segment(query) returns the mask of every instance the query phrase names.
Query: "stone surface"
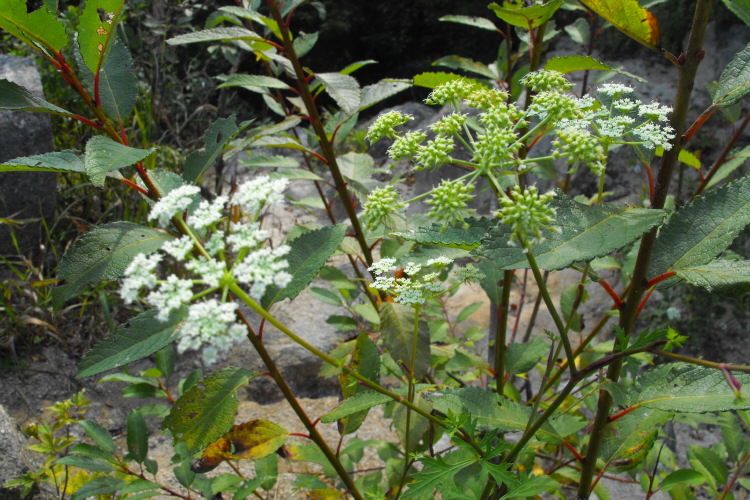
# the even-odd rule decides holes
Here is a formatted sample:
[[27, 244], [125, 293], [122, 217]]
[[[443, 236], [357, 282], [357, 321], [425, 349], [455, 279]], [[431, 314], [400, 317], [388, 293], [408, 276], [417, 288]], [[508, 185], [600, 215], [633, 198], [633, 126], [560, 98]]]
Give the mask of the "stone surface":
[[[0, 177], [0, 218], [8, 218], [21, 221], [28, 221], [21, 229], [13, 229], [19, 245], [20, 254], [27, 255], [38, 248], [43, 236], [43, 225], [38, 221], [39, 217], [51, 218], [54, 212], [56, 200], [56, 173], [22, 172], [1, 172]], [[0, 163], [18, 157], [28, 156], [50, 152], [54, 147], [51, 122], [49, 114], [6, 110], [0, 112]], [[24, 87], [39, 97], [43, 97], [42, 85], [40, 76], [33, 62], [29, 59], [19, 57], [0, 55], [0, 79], [6, 79]], [[0, 224], [0, 255], [12, 256], [18, 253], [11, 242], [9, 225]]]
[[[8, 414], [4, 406], [0, 405], [0, 488], [10, 480], [24, 476], [30, 470], [34, 470], [36, 465], [31, 452], [25, 448], [30, 445], [25, 435], [18, 429], [16, 421]], [[21, 498], [21, 487], [10, 489], [0, 489], [0, 497], [4, 500], [15, 500]], [[33, 500], [45, 500], [51, 497], [34, 487], [29, 498]]]

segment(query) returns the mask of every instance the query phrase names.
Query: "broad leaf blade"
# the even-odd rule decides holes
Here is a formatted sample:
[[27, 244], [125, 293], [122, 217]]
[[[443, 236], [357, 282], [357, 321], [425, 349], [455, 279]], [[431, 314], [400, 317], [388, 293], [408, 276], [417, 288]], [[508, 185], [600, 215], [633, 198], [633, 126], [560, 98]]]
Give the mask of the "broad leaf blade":
[[276, 78], [262, 75], [238, 74], [233, 74], [222, 83], [219, 87], [240, 87], [257, 92], [262, 88], [285, 89], [289, 89], [289, 85]]
[[735, 56], [722, 73], [719, 79], [719, 83], [713, 101], [714, 105], [719, 105], [723, 107], [731, 106], [741, 100], [750, 90], [750, 42], [744, 49]]
[[178, 45], [203, 42], [240, 40], [265, 42], [265, 39], [256, 33], [245, 28], [233, 27], [222, 27], [189, 33], [177, 36], [167, 40], [167, 44], [172, 45]]
[[382, 80], [380, 81], [362, 88], [359, 109], [360, 111], [366, 109], [375, 104], [382, 101], [407, 89], [412, 86], [410, 83], [397, 81]]
[[79, 156], [75, 155], [72, 150], [61, 151], [26, 157], [21, 157], [6, 161], [0, 165], [0, 172], [33, 171], [74, 172], [85, 173], [85, 167], [84, 163]]
[[405, 232], [395, 233], [395, 235], [421, 244], [436, 245], [469, 250], [477, 248], [490, 229], [498, 225], [498, 220], [485, 217], [477, 218], [470, 217], [461, 222], [450, 225], [433, 224]]
[[[661, 210], [637, 208], [607, 204], [596, 206], [590, 206], [578, 203], [559, 193], [552, 204], [556, 209], [555, 224], [562, 229], [560, 233], [545, 233], [546, 240], [533, 246], [532, 250], [540, 268], [551, 270], [563, 269], [576, 262], [588, 261], [607, 255], [611, 252], [624, 246], [640, 237], [643, 233], [662, 222], [665, 212]], [[509, 245], [510, 231], [509, 226], [497, 225], [473, 253], [492, 259], [498, 267], [505, 269], [528, 268], [528, 260], [520, 247]]]
[[648, 408], [640, 408], [606, 426], [600, 457], [606, 462], [609, 472], [621, 472], [632, 469], [641, 464], [648, 454], [654, 443], [658, 433], [662, 426], [674, 416], [672, 412]]
[[204, 473], [214, 469], [222, 462], [226, 460], [237, 460], [242, 459], [259, 460], [275, 452], [285, 443], [289, 435], [288, 431], [282, 426], [266, 420], [259, 419], [233, 426], [231, 430], [213, 442], [209, 444], [199, 459], [191, 463], [191, 469], [195, 472]]
[[[415, 315], [415, 311], [412, 307], [390, 302], [383, 302], [379, 310], [380, 320], [380, 328], [384, 345], [396, 362], [408, 368], [412, 358]], [[419, 380], [424, 376], [429, 368], [430, 344], [429, 330], [425, 321], [419, 321], [416, 334], [417, 336], [415, 360], [413, 375], [415, 379]]]
[[128, 48], [121, 42], [117, 41], [112, 47], [109, 55], [101, 68], [99, 82], [100, 100], [106, 114], [116, 120], [123, 122], [130, 116], [133, 111], [138, 93], [137, 81], [133, 69], [133, 62]]
[[37, 97], [25, 88], [18, 85], [5, 79], [0, 79], [0, 109], [18, 110], [44, 112], [66, 116], [75, 116], [73, 113], [58, 107], [42, 99]]
[[505, 354], [506, 370], [507, 374], [521, 374], [529, 372], [549, 351], [547, 343], [540, 337], [536, 337], [531, 341], [523, 344], [515, 343], [509, 343]]
[[694, 286], [699, 286], [710, 292], [715, 291], [721, 293], [730, 294], [739, 296], [750, 291], [750, 262], [717, 259], [712, 262], [700, 266], [676, 269], [676, 276]]
[[[43, 46], [50, 52], [59, 51], [68, 44], [68, 37], [63, 22], [52, 13], [48, 11], [46, 7], [42, 7], [30, 13], [27, 13], [27, 2], [23, 0], [0, 0], [0, 27], [38, 50], [38, 46]], [[0, 95], [4, 92], [0, 89]]]
[[90, 350], [86, 354], [78, 365], [78, 379], [98, 374], [111, 369], [126, 365], [155, 353], [173, 341], [175, 337], [186, 318], [186, 310], [181, 309], [172, 313], [167, 320], [162, 322], [156, 318], [158, 311], [154, 309], [142, 313], [125, 323], [120, 325], [114, 333], [103, 339]]
[[[366, 332], [362, 332], [357, 338], [356, 344], [348, 367], [358, 374], [376, 383], [380, 382], [380, 356], [377, 348]], [[344, 400], [358, 394], [371, 391], [371, 390], [346, 373], [341, 372], [338, 377]], [[365, 410], [340, 419], [338, 427], [340, 434], [346, 435], [356, 431], [361, 425], [369, 412]]]
[[70, 498], [72, 500], [82, 500], [99, 495], [108, 495], [119, 492], [127, 483], [122, 480], [112, 476], [101, 476], [93, 479], [80, 486]]
[[746, 24], [750, 26], [750, 0], [723, 0], [724, 5]]
[[267, 309], [272, 304], [286, 298], [293, 299], [310, 283], [344, 239], [346, 228], [343, 224], [328, 226], [302, 234], [289, 243], [291, 249], [286, 258], [289, 263], [288, 271], [292, 276], [291, 281], [282, 290], [275, 286], [269, 286], [261, 302], [262, 306]]
[[[429, 398], [433, 403], [434, 409], [446, 415], [450, 412], [456, 415], [466, 413], [477, 419], [478, 428], [491, 429], [506, 432], [523, 431], [527, 426], [531, 413], [531, 408], [522, 406], [512, 401], [499, 397], [495, 392], [482, 389], [478, 387], [467, 387], [458, 389], [447, 389], [437, 393], [431, 393]], [[545, 423], [535, 434], [536, 438], [547, 443], [557, 444], [561, 443], [561, 439], [550, 423]]]
[[582, 3], [631, 38], [648, 47], [656, 50], [660, 49], [661, 37], [659, 23], [650, 11], [640, 6], [637, 0], [581, 0]]
[[611, 71], [645, 83], [646, 80], [638, 76], [623, 70], [615, 68], [590, 56], [574, 55], [569, 56], [559, 56], [549, 59], [545, 64], [545, 69], [559, 72], [565, 74], [576, 71], [591, 70]]
[[710, 262], [728, 247], [741, 230], [750, 222], [750, 177], [744, 177], [739, 180], [704, 194], [675, 214], [661, 229], [653, 250], [653, 256], [649, 270], [649, 277], [656, 277], [672, 269], [683, 269], [701, 266]]
[[194, 183], [214, 162], [233, 138], [239, 132], [234, 115], [227, 118], [221, 118], [212, 123], [206, 131], [204, 135], [205, 146], [203, 151], [199, 152], [193, 152], [187, 157], [183, 177], [188, 183]]
[[497, 31], [497, 28], [491, 20], [484, 18], [475, 16], [453, 15], [447, 15], [439, 18], [439, 21], [450, 22], [471, 26], [490, 31]]
[[174, 439], [175, 444], [184, 442], [190, 455], [196, 453], [221, 436], [231, 427], [238, 404], [236, 394], [236, 390], [258, 374], [242, 368], [229, 367], [209, 374], [179, 398], [164, 421], [162, 427], [170, 431]]
[[69, 298], [77, 294], [83, 286], [105, 280], [114, 280], [120, 277], [135, 256], [139, 253], [150, 254], [156, 251], [167, 241], [173, 239], [168, 233], [124, 221], [99, 226], [85, 234], [75, 242], [65, 254], [58, 268], [58, 276], [68, 282], [63, 291], [57, 293], [53, 300], [59, 305]]
[[[630, 398], [632, 403], [641, 406], [668, 411], [694, 413], [750, 409], [750, 399], [737, 397], [729, 386], [720, 370], [706, 368], [686, 363], [671, 363], [659, 366], [643, 374], [634, 387]], [[734, 373], [735, 378], [746, 388], [750, 382], [750, 374]]]
[[103, 187], [107, 172], [109, 172], [130, 166], [144, 159], [154, 153], [157, 150], [154, 148], [147, 150], [132, 148], [119, 143], [103, 136], [94, 136], [87, 142], [86, 147], [84, 162], [87, 174], [92, 183], [97, 186]]
[[83, 60], [85, 64], [94, 75], [98, 75], [105, 59], [108, 55], [116, 37], [116, 29], [123, 7], [124, 0], [87, 0], [82, 14], [79, 19], [79, 25], [77, 38]]
[[325, 86], [326, 91], [334, 100], [344, 113], [349, 114], [354, 114], [359, 109], [361, 100], [361, 92], [360, 87], [356, 79], [348, 75], [344, 75], [340, 73], [318, 73], [314, 76]]
[[564, 0], [551, 0], [544, 4], [540, 4], [524, 7], [504, 1], [502, 6], [497, 3], [491, 3], [489, 6], [499, 18], [508, 23], [519, 28], [530, 29], [538, 27], [552, 17], [556, 10], [564, 4]]

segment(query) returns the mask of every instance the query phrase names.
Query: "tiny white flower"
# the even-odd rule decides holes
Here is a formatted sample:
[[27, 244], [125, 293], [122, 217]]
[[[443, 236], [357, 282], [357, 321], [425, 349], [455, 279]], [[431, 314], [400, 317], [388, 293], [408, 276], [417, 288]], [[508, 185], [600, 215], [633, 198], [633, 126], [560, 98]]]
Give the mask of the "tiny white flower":
[[247, 213], [254, 213], [258, 211], [262, 205], [279, 203], [284, 199], [282, 193], [287, 187], [289, 182], [288, 179], [282, 178], [272, 180], [267, 176], [263, 175], [255, 178], [238, 186], [237, 190], [232, 196], [232, 204], [239, 206]]
[[443, 256], [428, 260], [426, 264], [427, 266], [438, 267], [444, 267], [449, 265], [453, 263], [452, 259]]
[[368, 272], [369, 271], [376, 275], [384, 274], [396, 270], [396, 259], [392, 258], [384, 258], [377, 262], [374, 262], [371, 267], [368, 268]]
[[379, 290], [386, 291], [393, 287], [395, 282], [395, 278], [388, 276], [377, 276], [375, 280], [376, 281], [372, 283], [372, 287]]
[[633, 88], [622, 84], [614, 83], [605, 83], [600, 85], [597, 89], [598, 92], [611, 96], [615, 96], [620, 94], [633, 92], [635, 90]]
[[225, 240], [224, 242], [225, 233], [222, 231], [217, 231], [206, 241], [204, 241], [204, 247], [209, 255], [214, 256], [225, 249]]
[[125, 270], [123, 281], [119, 292], [122, 299], [127, 303], [131, 303], [137, 300], [142, 287], [153, 288], [157, 282], [157, 277], [155, 271], [162, 257], [157, 252], [147, 257], [144, 253], [139, 253]]
[[666, 106], [662, 106], [657, 102], [653, 102], [649, 104], [644, 104], [640, 105], [638, 111], [640, 115], [649, 118], [664, 122], [668, 121], [667, 114], [671, 112], [673, 108]]
[[[189, 349], [198, 349], [205, 344], [214, 345], [216, 340], [222, 335], [226, 335], [236, 316], [237, 304], [232, 302], [219, 303], [215, 298], [191, 304], [188, 311], [188, 317], [180, 330], [180, 338], [177, 351], [181, 353]], [[224, 345], [220, 341], [218, 345]]]
[[169, 241], [162, 246], [160, 250], [161, 250], [179, 261], [184, 260], [187, 255], [191, 252], [194, 246], [194, 241], [189, 235], [184, 235], [179, 238]]
[[404, 272], [409, 275], [413, 276], [419, 273], [419, 272], [422, 268], [422, 266], [417, 264], [413, 262], [408, 262], [404, 267]]
[[242, 262], [236, 265], [232, 271], [235, 278], [238, 282], [251, 285], [249, 293], [253, 298], [258, 300], [262, 298], [268, 286], [275, 285], [282, 288], [288, 284], [292, 276], [284, 270], [288, 267], [288, 262], [282, 258], [290, 251], [290, 246], [282, 245], [274, 249], [262, 248], [249, 253]]
[[195, 211], [188, 218], [188, 223], [196, 229], [202, 229], [210, 227], [221, 219], [223, 214], [222, 213], [229, 198], [225, 196], [218, 196], [213, 201], [203, 200]]
[[158, 223], [163, 227], [167, 227], [170, 223], [170, 219], [174, 216], [182, 213], [189, 207], [192, 201], [192, 197], [200, 192], [200, 187], [192, 185], [183, 185], [171, 191], [154, 204], [148, 217], [149, 220], [158, 219]]
[[183, 305], [189, 303], [193, 296], [192, 289], [192, 281], [180, 279], [174, 275], [169, 275], [166, 281], [161, 282], [158, 288], [149, 293], [146, 299], [150, 304], [159, 310], [157, 317], [160, 321], [166, 321], [171, 313], [179, 308]]
[[226, 270], [226, 267], [224, 263], [214, 259], [207, 259], [204, 257], [199, 257], [201, 258], [191, 260], [185, 263], [185, 268], [195, 273], [200, 276], [204, 283], [210, 287], [218, 287], [222, 278], [223, 278]]
[[251, 223], [233, 223], [231, 226], [231, 233], [226, 239], [232, 250], [238, 252], [244, 248], [255, 248], [269, 237], [268, 232], [260, 228], [260, 225], [256, 222]]

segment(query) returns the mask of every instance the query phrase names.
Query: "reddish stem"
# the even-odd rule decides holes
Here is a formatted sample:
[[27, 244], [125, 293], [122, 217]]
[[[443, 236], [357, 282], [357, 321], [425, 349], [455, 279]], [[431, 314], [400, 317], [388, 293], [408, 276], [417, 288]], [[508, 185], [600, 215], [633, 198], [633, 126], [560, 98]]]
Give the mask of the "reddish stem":
[[646, 162], [645, 166], [647, 174], [649, 191], [649, 200], [653, 203], [654, 191], [654, 181], [653, 172], [650, 163]]
[[649, 299], [655, 289], [656, 288], [650, 288], [641, 301], [636, 312], [636, 319], [640, 314], [643, 308]]
[[623, 302], [620, 297], [609, 284], [607, 281], [602, 279], [598, 282], [603, 289], [609, 294], [613, 301], [616, 309], [620, 310], [622, 308]]
[[121, 181], [122, 182], [126, 184], [130, 187], [136, 190], [143, 195], [148, 197], [149, 194], [148, 191], [139, 186], [135, 183], [126, 178], [122, 178]]
[[569, 443], [567, 441], [563, 440], [562, 444], [571, 452], [579, 463], [583, 463], [584, 459], [584, 457], [580, 455], [576, 449]]
[[646, 283], [646, 288], [650, 288], [667, 279], [674, 277], [677, 273], [674, 271], [669, 271], [653, 278]]
[[636, 405], [634, 405], [616, 414], [612, 415], [608, 417], [608, 422], [613, 422], [625, 416], [633, 411], [639, 407]]

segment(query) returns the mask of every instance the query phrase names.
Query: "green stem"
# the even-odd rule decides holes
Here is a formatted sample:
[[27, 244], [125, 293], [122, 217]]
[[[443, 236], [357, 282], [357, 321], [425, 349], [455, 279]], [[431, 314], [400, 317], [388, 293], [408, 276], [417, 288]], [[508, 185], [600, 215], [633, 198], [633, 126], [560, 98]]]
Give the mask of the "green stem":
[[[416, 304], [414, 308], [414, 318], [412, 338], [412, 349], [409, 363], [408, 384], [408, 401], [413, 404], [415, 395], [415, 383], [414, 372], [416, 361], [416, 355], [418, 340], [419, 324], [420, 304]], [[395, 498], [400, 498], [401, 493], [405, 484], [409, 469], [411, 464], [409, 458], [409, 450], [411, 419], [411, 411], [407, 406], [406, 411], [406, 422], [404, 446], [404, 466], [400, 483]]]
[[[696, 74], [701, 58], [698, 54], [703, 44], [703, 39], [711, 8], [711, 0], [697, 0], [684, 63], [679, 67], [679, 75], [673, 115], [671, 121], [676, 137], [672, 148], [664, 154], [659, 171], [652, 206], [656, 209], [663, 208], [668, 192], [671, 179], [678, 157]], [[632, 276], [630, 288], [621, 312], [620, 326], [626, 335], [631, 334], [641, 299], [645, 292], [644, 285], [656, 236], [656, 227], [642, 237], [638, 255]], [[598, 405], [581, 474], [577, 496], [578, 500], [585, 500], [589, 498], [598, 455], [600, 450], [613, 401], [612, 397], [607, 391], [600, 391]], [[622, 361], [618, 361], [608, 366], [607, 379], [618, 381], [622, 367]]]
[[746, 365], [739, 365], [720, 363], [709, 361], [702, 359], [686, 356], [662, 350], [652, 350], [651, 352], [657, 355], [684, 362], [715, 369], [722, 370], [735, 371], [745, 373], [750, 373], [750, 366]]

